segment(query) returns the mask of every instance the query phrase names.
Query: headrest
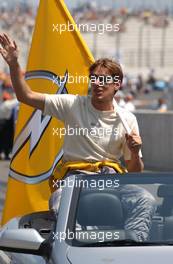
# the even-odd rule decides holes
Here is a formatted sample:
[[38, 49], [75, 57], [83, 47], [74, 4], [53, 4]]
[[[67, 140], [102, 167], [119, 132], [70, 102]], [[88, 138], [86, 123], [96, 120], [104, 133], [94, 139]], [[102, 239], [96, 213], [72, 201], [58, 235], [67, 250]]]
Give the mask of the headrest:
[[160, 185], [157, 192], [158, 197], [162, 197], [173, 196], [173, 185]]
[[121, 203], [119, 199], [116, 195], [111, 193], [95, 192], [88, 192], [83, 195], [80, 199], [79, 204], [77, 216], [77, 219], [80, 225], [85, 226], [117, 226], [117, 229], [123, 222], [123, 214], [121, 206]]

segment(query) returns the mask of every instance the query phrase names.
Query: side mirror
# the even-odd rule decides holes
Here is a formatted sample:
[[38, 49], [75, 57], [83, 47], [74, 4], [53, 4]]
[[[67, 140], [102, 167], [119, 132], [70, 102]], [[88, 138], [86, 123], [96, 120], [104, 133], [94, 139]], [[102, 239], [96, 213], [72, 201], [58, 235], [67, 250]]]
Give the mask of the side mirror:
[[0, 232], [0, 250], [8, 251], [13, 252], [30, 254], [39, 255], [43, 255], [43, 247], [45, 239], [34, 229], [5, 229]]

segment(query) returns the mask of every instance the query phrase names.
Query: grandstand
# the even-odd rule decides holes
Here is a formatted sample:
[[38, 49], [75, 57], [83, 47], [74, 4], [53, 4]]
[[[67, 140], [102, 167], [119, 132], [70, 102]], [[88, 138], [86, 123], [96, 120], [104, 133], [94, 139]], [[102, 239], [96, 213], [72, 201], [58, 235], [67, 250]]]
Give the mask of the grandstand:
[[[173, 20], [170, 13], [173, 8], [170, 1], [159, 1], [158, 7], [167, 8], [167, 12], [157, 13], [157, 15], [150, 11], [149, 23], [146, 23], [146, 20], [141, 17], [142, 12], [137, 12], [133, 10], [135, 0], [127, 1], [116, 1], [117, 9], [109, 9], [107, 13], [111, 12], [106, 18], [101, 16], [97, 20], [89, 21], [86, 19], [81, 20], [82, 23], [110, 23], [110, 16], [116, 16], [116, 23], [123, 23], [124, 30], [120, 33], [116, 32], [105, 32], [104, 34], [100, 34], [97, 32], [81, 32], [91, 50], [96, 58], [101, 57], [112, 57], [120, 60], [121, 64], [125, 67], [125, 71], [131, 74], [135, 74], [142, 73], [145, 77], [148, 73], [149, 69], [154, 68], [161, 78], [165, 77], [166, 78], [172, 76], [173, 56], [173, 37], [171, 33], [173, 32]], [[11, 1], [7, 1], [5, 7], [5, 12], [1, 13], [0, 32], [6, 31], [11, 37], [15, 39], [18, 44], [21, 51], [21, 55], [20, 59], [22, 67], [25, 69], [28, 54], [35, 20], [35, 16], [36, 4], [34, 9], [26, 9], [28, 1], [22, 1], [16, 0], [17, 4], [15, 10], [11, 10]], [[131, 2], [131, 8], [127, 9], [129, 13], [127, 17], [124, 21], [119, 12], [119, 8], [124, 4], [128, 8]], [[98, 12], [98, 10], [94, 9], [91, 4], [91, 9], [86, 11], [84, 7], [80, 12], [80, 17], [85, 16], [85, 12]], [[7, 67], [0, 58], [0, 69], [7, 71]], [[115, 1], [108, 1], [108, 7], [112, 5], [115, 7]], [[156, 0], [152, 0], [151, 10], [155, 7]], [[166, 26], [162, 26], [163, 19], [167, 22]], [[142, 7], [142, 3], [140, 0], [141, 5], [137, 5], [138, 9]], [[74, 16], [78, 17], [79, 13], [74, 13]], [[23, 13], [19, 11], [25, 9]], [[2, 8], [3, 0], [0, 6]], [[159, 27], [159, 20], [161, 24]], [[104, 1], [100, 2], [103, 4]]]
[[[133, 17], [128, 19], [125, 26], [126, 28], [125, 32], [119, 33], [115, 32], [112, 34], [105, 33], [104, 35], [98, 34], [94, 37], [94, 33], [84, 33], [83, 35], [92, 51], [96, 51], [96, 57], [101, 57], [105, 56], [114, 57], [118, 57], [120, 61], [124, 66], [127, 72], [134, 74], [141, 72], [145, 75], [148, 73], [149, 68], [155, 68], [159, 76], [163, 78], [172, 75], [173, 59], [173, 37], [171, 33], [173, 30], [173, 21], [171, 18], [169, 21], [169, 26], [165, 28], [155, 27], [149, 24], [145, 24], [137, 18]], [[97, 37], [97, 41], [93, 39]], [[119, 39], [119, 46], [118, 43], [118, 37]], [[97, 43], [97, 49], [95, 46]]]

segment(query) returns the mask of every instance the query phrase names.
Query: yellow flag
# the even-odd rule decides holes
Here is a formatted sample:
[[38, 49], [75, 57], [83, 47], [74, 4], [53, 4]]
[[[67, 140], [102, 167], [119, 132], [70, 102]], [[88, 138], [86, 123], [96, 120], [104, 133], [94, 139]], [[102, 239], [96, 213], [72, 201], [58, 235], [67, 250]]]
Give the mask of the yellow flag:
[[[31, 46], [27, 68], [26, 79], [29, 86], [34, 90], [43, 93], [49, 93], [54, 94], [58, 93], [62, 94], [66, 93], [83, 95], [87, 94], [88, 86], [88, 81], [79, 77], [88, 75], [88, 68], [94, 60], [77, 29], [74, 21], [65, 5], [63, 0], [40, 0], [36, 23]], [[61, 159], [63, 154], [62, 145], [64, 140], [56, 134], [57, 129], [63, 126], [61, 122], [48, 116], [43, 116], [41, 111], [22, 104], [20, 107], [16, 130], [11, 163], [10, 168], [7, 193], [2, 222], [3, 224], [13, 217], [36, 211], [47, 210], [50, 193], [48, 183], [48, 179], [55, 167]]]

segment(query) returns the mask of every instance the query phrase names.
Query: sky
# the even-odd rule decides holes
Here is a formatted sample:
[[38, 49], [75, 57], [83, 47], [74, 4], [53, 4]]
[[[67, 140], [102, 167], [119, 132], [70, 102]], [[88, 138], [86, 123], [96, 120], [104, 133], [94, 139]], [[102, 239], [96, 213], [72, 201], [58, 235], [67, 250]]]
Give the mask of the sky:
[[95, 2], [100, 5], [105, 6], [112, 6], [117, 7], [122, 6], [126, 6], [134, 8], [137, 7], [150, 7], [154, 9], [162, 9], [169, 8], [173, 9], [173, 0], [65, 0], [66, 3], [70, 8], [84, 2]]
[[[168, 8], [172, 10], [173, 12], [173, 0], [64, 0], [68, 7], [71, 8], [77, 6], [81, 3], [85, 3], [88, 2], [92, 3], [94, 2], [98, 4], [96, 5], [115, 7], [127, 6], [133, 8], [146, 7], [144, 8], [150, 7], [154, 9], [163, 9]], [[8, 2], [14, 5], [14, 2], [18, 2], [17, 3], [21, 2], [30, 3], [34, 6], [37, 6], [39, 2], [39, 0], [0, 0], [0, 6], [5, 4]]]

